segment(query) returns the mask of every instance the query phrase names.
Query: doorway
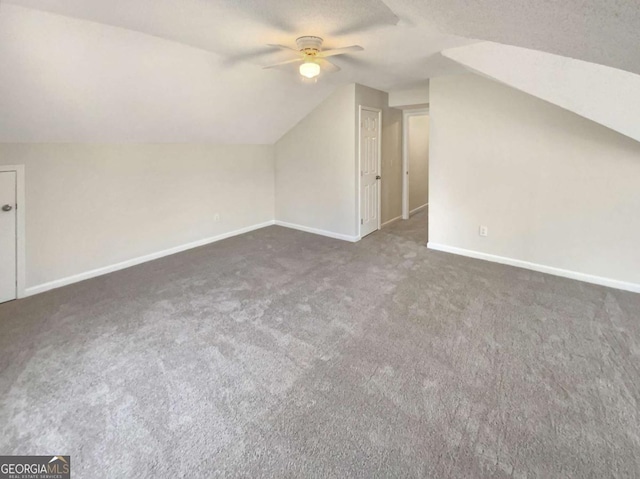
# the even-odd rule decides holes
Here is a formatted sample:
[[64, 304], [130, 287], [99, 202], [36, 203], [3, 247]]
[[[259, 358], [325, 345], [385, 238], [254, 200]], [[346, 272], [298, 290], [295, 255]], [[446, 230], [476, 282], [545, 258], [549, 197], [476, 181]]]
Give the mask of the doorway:
[[359, 111], [359, 188], [360, 238], [380, 229], [380, 212], [381, 208], [380, 199], [381, 165], [381, 110], [367, 107], [360, 106]]
[[0, 303], [16, 299], [24, 295], [24, 210], [23, 206], [24, 192], [24, 166], [4, 166], [0, 165]]
[[429, 125], [430, 120], [428, 108], [418, 110], [408, 110], [403, 113], [403, 174], [402, 209], [402, 218], [406, 220], [412, 215], [424, 210], [428, 209], [429, 197]]

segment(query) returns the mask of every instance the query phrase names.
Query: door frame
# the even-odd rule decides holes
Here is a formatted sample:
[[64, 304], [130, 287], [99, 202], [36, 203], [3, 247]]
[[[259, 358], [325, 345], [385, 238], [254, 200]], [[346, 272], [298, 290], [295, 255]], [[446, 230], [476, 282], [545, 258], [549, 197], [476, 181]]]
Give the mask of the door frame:
[[26, 266], [25, 260], [26, 256], [25, 252], [26, 248], [25, 235], [25, 169], [24, 165], [0, 165], [0, 172], [16, 172], [16, 269], [16, 295], [17, 299], [25, 297], [26, 278], [25, 274]]
[[410, 215], [409, 204], [409, 177], [410, 173], [409, 168], [408, 150], [409, 134], [408, 125], [409, 127], [409, 118], [415, 116], [429, 115], [429, 107], [425, 108], [408, 110], [403, 110], [402, 135], [402, 170], [403, 174], [402, 189], [402, 219], [405, 220], [409, 219]]
[[[378, 173], [382, 177], [382, 173], [381, 169], [382, 163], [381, 159], [382, 155], [381, 149], [382, 145], [381, 136], [382, 138], [382, 110], [378, 108], [365, 106], [360, 104], [358, 108], [357, 139], [358, 158], [356, 175], [358, 187], [357, 192], [357, 223], [358, 239], [362, 238], [361, 186], [361, 153], [362, 155], [361, 146], [362, 112], [364, 110], [378, 113], [378, 124], [379, 128], [378, 143]], [[381, 191], [383, 178], [381, 178], [378, 183], [377, 218], [377, 230], [381, 230]]]

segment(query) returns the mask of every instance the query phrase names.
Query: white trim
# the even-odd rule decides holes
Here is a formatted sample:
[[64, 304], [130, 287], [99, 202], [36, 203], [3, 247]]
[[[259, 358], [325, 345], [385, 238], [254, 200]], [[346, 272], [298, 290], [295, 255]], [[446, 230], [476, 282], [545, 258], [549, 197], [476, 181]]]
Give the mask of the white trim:
[[120, 270], [146, 262], [205, 245], [275, 224], [273, 220], [246, 227], [212, 237], [196, 241], [128, 260], [56, 280], [25, 289], [26, 296], [30, 296], [36, 294], [102, 275]]
[[402, 133], [402, 216], [403, 219], [409, 219], [411, 213], [409, 210], [409, 168], [408, 153], [409, 131], [408, 127], [409, 121], [409, 117], [427, 115], [429, 114], [429, 108], [421, 108], [423, 109], [407, 110], [403, 110]]
[[640, 284], [621, 281], [609, 278], [592, 275], [534, 263], [516, 259], [489, 254], [445, 245], [428, 242], [427, 247], [430, 249], [464, 256], [488, 261], [522, 268], [544, 273], [613, 288], [633, 292], [640, 293]]
[[[359, 105], [358, 110], [357, 146], [358, 150], [357, 159], [357, 169], [356, 173], [357, 179], [357, 216], [356, 220], [358, 235], [358, 240], [362, 237], [361, 226], [362, 226], [361, 195], [361, 140], [362, 118], [362, 110], [372, 111], [378, 113], [378, 174], [382, 176], [382, 117], [382, 110], [377, 108]], [[378, 221], [377, 230], [382, 229], [381, 220], [381, 202], [382, 178], [378, 186], [378, 210], [377, 215]]]
[[428, 203], [425, 204], [414, 209], [409, 212], [409, 216], [411, 216], [427, 208], [428, 207]]
[[358, 235], [361, 236], [362, 217], [361, 204], [361, 179], [362, 175], [361, 168], [361, 139], [362, 117], [362, 105], [358, 105], [358, 116], [356, 132], [357, 151], [356, 174], [356, 179], [357, 189], [356, 194], [357, 198], [356, 224]]
[[274, 224], [284, 227], [310, 233], [350, 242], [357, 242], [362, 238], [359, 236], [353, 236], [342, 234], [320, 229], [305, 226], [276, 220]]
[[25, 292], [26, 276], [26, 230], [25, 226], [26, 222], [25, 185], [25, 169], [24, 165], [0, 165], [0, 172], [16, 172], [16, 298], [22, 298], [26, 296]]
[[398, 216], [394, 218], [383, 223], [381, 226], [383, 228], [397, 221], [402, 219], [402, 216]]

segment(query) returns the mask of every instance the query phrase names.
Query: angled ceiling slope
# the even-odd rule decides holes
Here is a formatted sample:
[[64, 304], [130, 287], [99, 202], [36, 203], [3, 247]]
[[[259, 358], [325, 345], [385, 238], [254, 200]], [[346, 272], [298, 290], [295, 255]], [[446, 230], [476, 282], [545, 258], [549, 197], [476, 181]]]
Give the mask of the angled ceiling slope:
[[640, 75], [609, 67], [533, 50], [489, 42], [484, 42], [462, 47], [450, 49], [441, 52], [444, 56], [475, 72], [537, 97], [573, 112], [636, 140], [640, 140]]
[[442, 31], [454, 35], [517, 46], [596, 63], [640, 74], [640, 55], [637, 50], [640, 43], [640, 2], [636, 0], [417, 0], [385, 0], [399, 17], [427, 22]]
[[[172, 142], [241, 144], [274, 143], [340, 85], [358, 83], [383, 90], [461, 69], [454, 62], [429, 62], [441, 49], [472, 43], [468, 39], [447, 35], [423, 23], [401, 23], [384, 1], [372, 0], [112, 0], [0, 0], [0, 142], [66, 142], [139, 143]], [[358, 43], [366, 49], [353, 56], [334, 57], [341, 71], [320, 76], [317, 85], [302, 84], [295, 68], [263, 71], [261, 67], [290, 58], [286, 52], [266, 47], [270, 42], [294, 46], [297, 35], [317, 35], [324, 38], [326, 49]]]
[[224, 55], [247, 54], [246, 46], [255, 49], [269, 43], [281, 43], [302, 35], [327, 35], [333, 37], [387, 25], [395, 25], [399, 20], [383, 1], [375, 0], [353, 0], [346, 2], [339, 0], [281, 0], [277, 1], [259, 0], [108, 0], [3, 0], [12, 4], [144, 33]]
[[270, 144], [318, 104], [336, 87], [329, 81], [318, 83], [311, 96], [294, 76], [280, 70], [267, 75], [257, 67], [244, 63], [227, 68], [224, 56], [138, 32], [7, 4], [0, 4], [0, 63], [3, 67], [0, 76], [0, 142], [139, 143], [177, 143]]

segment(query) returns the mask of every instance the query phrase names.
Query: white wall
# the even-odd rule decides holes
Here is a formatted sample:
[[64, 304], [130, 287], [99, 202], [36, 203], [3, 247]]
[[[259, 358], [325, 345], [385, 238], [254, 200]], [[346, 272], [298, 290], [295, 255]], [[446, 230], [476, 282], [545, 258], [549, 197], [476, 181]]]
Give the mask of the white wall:
[[475, 44], [446, 50], [442, 52], [443, 56], [462, 65], [471, 71], [493, 79], [578, 114], [628, 136], [640, 142], [640, 75], [619, 69], [535, 50], [489, 42]]
[[388, 103], [390, 107], [400, 108], [425, 107], [429, 102], [429, 81], [427, 80], [421, 84], [411, 87], [413, 88], [396, 89], [389, 91], [389, 98]]
[[429, 115], [408, 116], [408, 126], [408, 145], [407, 149], [409, 168], [409, 210], [412, 211], [428, 203], [429, 159]]
[[356, 237], [354, 194], [355, 188], [354, 164], [355, 128], [353, 117], [355, 86], [351, 84], [338, 88], [321, 104], [280, 139], [275, 145], [276, 155], [275, 181], [276, 187], [275, 207], [276, 221], [326, 232], [352, 239]]
[[[606, 279], [625, 283], [616, 286], [629, 287], [629, 283], [640, 286], [640, 143], [562, 109], [513, 89], [475, 75], [433, 78], [430, 87], [431, 144], [430, 155], [430, 246], [443, 246], [494, 255], [596, 277], [589, 280], [600, 281]], [[489, 226], [489, 236], [483, 239], [478, 233], [479, 224]]]
[[276, 219], [279, 223], [352, 241], [357, 240], [359, 234], [358, 147], [359, 136], [358, 113], [359, 105], [382, 109], [382, 179], [381, 192], [383, 222], [401, 215], [401, 139], [402, 111], [388, 107], [388, 93], [356, 84], [350, 84], [339, 88], [326, 100], [286, 134], [276, 144]]
[[[22, 164], [26, 166], [26, 263], [27, 292], [37, 292], [116, 269], [123, 263], [146, 259], [158, 254], [278, 219], [286, 223], [331, 233], [342, 239], [356, 240], [358, 232], [356, 202], [357, 176], [356, 87], [352, 84], [340, 88], [274, 145], [140, 144], [75, 144], [53, 143], [32, 144], [0, 143], [0, 164]], [[390, 137], [391, 141], [383, 141], [383, 159], [392, 158], [392, 165], [400, 165], [400, 116], [390, 112], [383, 124], [383, 138]], [[386, 93], [362, 87], [359, 91], [368, 105], [386, 105]], [[214, 222], [214, 214], [220, 214], [220, 222]]]
[[[355, 110], [356, 130], [356, 161], [355, 170], [356, 178], [359, 173], [358, 156], [359, 129], [358, 120], [358, 109], [359, 105], [382, 109], [381, 142], [381, 183], [380, 187], [381, 201], [381, 220], [383, 224], [402, 215], [402, 114], [401, 110], [389, 107], [389, 94], [379, 90], [356, 84]], [[356, 205], [359, 197], [359, 192], [356, 188]]]
[[[133, 145], [31, 144], [0, 144], [0, 164], [24, 164], [26, 168], [26, 271], [27, 289], [46, 283], [250, 226], [273, 220], [274, 186], [273, 182], [274, 150], [272, 146], [226, 146], [163, 144]], [[220, 222], [214, 222], [215, 213], [220, 214]]]
[[403, 180], [402, 165], [402, 111], [393, 108], [383, 109], [382, 134], [381, 211], [381, 216], [382, 224], [401, 217], [402, 213], [402, 184]]

